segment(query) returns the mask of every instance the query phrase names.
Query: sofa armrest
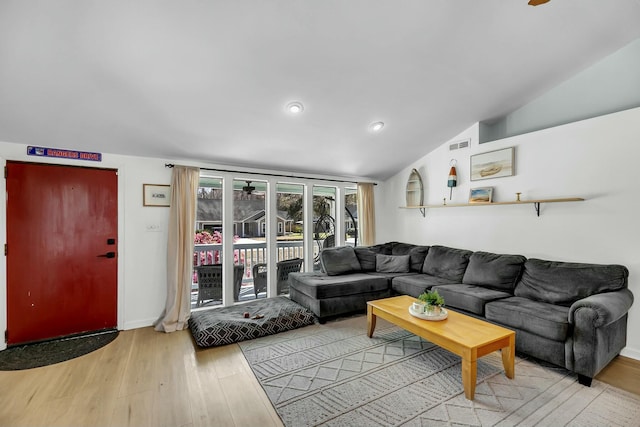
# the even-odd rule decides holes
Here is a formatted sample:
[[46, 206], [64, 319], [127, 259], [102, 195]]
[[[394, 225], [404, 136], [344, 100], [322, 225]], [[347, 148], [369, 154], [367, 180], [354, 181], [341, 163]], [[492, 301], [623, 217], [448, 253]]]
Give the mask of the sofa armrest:
[[568, 321], [573, 327], [572, 337], [565, 344], [565, 359], [566, 367], [579, 375], [581, 383], [589, 384], [592, 378], [617, 355], [626, 344], [627, 326], [627, 313], [633, 302], [633, 295], [627, 288], [616, 291], [592, 295], [577, 301], [570, 307]]
[[630, 308], [634, 300], [633, 295], [627, 288], [622, 290], [597, 294], [581, 299], [571, 305], [568, 319], [570, 324], [576, 324], [577, 317], [584, 319], [586, 314], [591, 321], [594, 328], [598, 328], [613, 322], [617, 320], [626, 314]]

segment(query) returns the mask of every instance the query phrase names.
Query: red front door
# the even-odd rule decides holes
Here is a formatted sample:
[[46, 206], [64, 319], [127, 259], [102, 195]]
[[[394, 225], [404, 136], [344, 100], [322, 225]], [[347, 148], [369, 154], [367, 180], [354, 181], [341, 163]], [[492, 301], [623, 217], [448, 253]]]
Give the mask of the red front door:
[[14, 162], [7, 162], [7, 306], [8, 344], [15, 344], [116, 327], [117, 321], [117, 174], [115, 170]]

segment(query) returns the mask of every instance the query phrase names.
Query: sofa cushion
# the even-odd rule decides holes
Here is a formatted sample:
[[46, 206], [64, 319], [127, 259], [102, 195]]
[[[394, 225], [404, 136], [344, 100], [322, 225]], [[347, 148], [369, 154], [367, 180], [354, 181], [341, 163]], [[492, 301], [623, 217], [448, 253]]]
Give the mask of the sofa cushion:
[[389, 273], [408, 273], [410, 270], [410, 255], [390, 255], [376, 254], [376, 272]]
[[466, 284], [484, 286], [509, 292], [512, 292], [521, 274], [526, 258], [520, 255], [503, 255], [479, 251], [473, 253], [470, 257], [462, 282]]
[[339, 275], [347, 273], [361, 271], [361, 267], [353, 247], [347, 246], [341, 246], [339, 247], [335, 247], [323, 249], [320, 254], [320, 259], [323, 270], [329, 276]]
[[395, 242], [390, 242], [391, 248], [391, 255], [408, 255], [411, 249], [412, 249], [417, 246], [416, 245], [407, 243]]
[[568, 314], [569, 308], [562, 306], [536, 301], [520, 297], [511, 297], [501, 300], [490, 302], [485, 305], [485, 316], [487, 320], [493, 321], [505, 326], [523, 330], [539, 336], [543, 337], [556, 341], [566, 341], [570, 330], [570, 326], [568, 320]]
[[360, 264], [362, 271], [376, 271], [376, 258], [377, 252], [368, 247], [355, 247], [354, 250]]
[[392, 250], [393, 242], [388, 243], [380, 244], [370, 246], [368, 248], [376, 253], [379, 253], [388, 255], [392, 255]]
[[549, 261], [537, 259], [530, 259], [525, 262], [522, 278], [515, 287], [514, 295], [542, 302], [567, 306], [578, 300], [597, 293], [616, 291], [627, 287], [628, 271], [626, 267], [619, 265], [610, 265], [575, 263]]
[[378, 276], [366, 273], [359, 273], [347, 274], [339, 276], [331, 276], [318, 272], [300, 272], [289, 274], [290, 288], [295, 288], [297, 291], [315, 299], [322, 299], [380, 291], [388, 290], [389, 286], [387, 277], [383, 276]]
[[398, 277], [409, 276], [413, 276], [418, 275], [418, 273], [412, 272], [402, 273], [392, 272], [370, 272], [367, 274], [377, 277], [383, 277], [387, 278], [389, 286], [389, 288], [391, 287], [391, 283], [393, 278]]
[[457, 283], [448, 279], [422, 274], [410, 274], [408, 275], [404, 275], [393, 277], [391, 283], [391, 287], [395, 293], [409, 295], [417, 298], [421, 294], [437, 285]]
[[427, 254], [423, 265], [422, 272], [426, 274], [451, 280], [455, 283], [461, 283], [472, 252], [467, 250], [451, 248], [442, 246], [431, 246]]
[[411, 271], [421, 272], [423, 267], [424, 261], [429, 249], [429, 246], [419, 246], [411, 244], [404, 243], [392, 242], [392, 255], [411, 255], [411, 263], [410, 267]]
[[446, 306], [464, 310], [479, 315], [484, 315], [486, 303], [496, 300], [512, 297], [512, 294], [506, 292], [479, 286], [464, 284], [453, 284], [449, 285], [442, 285], [434, 286], [431, 290], [437, 290], [440, 295], [444, 298]]

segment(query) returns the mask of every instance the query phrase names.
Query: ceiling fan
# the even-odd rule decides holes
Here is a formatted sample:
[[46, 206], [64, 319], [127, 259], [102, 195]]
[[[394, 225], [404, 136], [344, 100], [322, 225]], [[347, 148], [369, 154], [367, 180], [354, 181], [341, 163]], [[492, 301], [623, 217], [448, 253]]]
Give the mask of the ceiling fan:
[[528, 4], [532, 6], [536, 6], [544, 4], [550, 1], [551, 0], [529, 0]]
[[244, 181], [248, 184], [247, 185], [242, 187], [242, 189], [247, 195], [251, 195], [254, 190], [255, 190], [255, 186], [251, 186], [251, 182], [253, 181]]

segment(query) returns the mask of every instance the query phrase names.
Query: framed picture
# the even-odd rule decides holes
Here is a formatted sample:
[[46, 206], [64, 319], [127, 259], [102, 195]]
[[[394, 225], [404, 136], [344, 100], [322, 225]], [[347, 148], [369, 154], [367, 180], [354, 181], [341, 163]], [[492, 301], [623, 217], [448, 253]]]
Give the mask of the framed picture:
[[492, 197], [493, 187], [481, 187], [479, 188], [475, 188], [470, 190], [469, 199], [469, 204], [476, 203], [492, 203]]
[[514, 175], [514, 147], [510, 147], [502, 149], [484, 153], [477, 154], [470, 157], [470, 177], [471, 181], [510, 176]]
[[170, 205], [171, 188], [170, 185], [165, 185], [143, 184], [143, 206], [165, 207], [169, 207]]

